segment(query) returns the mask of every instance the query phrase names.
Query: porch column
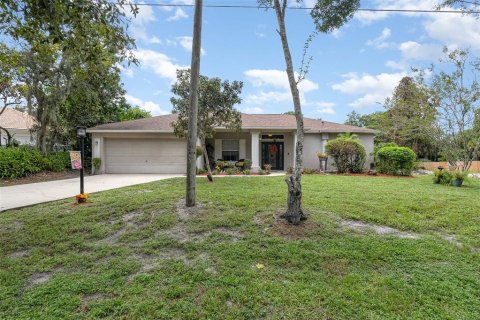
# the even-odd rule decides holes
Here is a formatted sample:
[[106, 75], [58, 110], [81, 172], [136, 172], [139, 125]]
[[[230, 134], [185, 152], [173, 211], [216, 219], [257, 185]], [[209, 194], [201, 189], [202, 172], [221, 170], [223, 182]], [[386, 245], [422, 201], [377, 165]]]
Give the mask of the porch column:
[[260, 147], [259, 136], [260, 132], [258, 131], [252, 131], [251, 134], [251, 145], [252, 169], [251, 167], [252, 172], [258, 172], [260, 168], [260, 152], [259, 154]]
[[[204, 157], [202, 154], [201, 156], [197, 156], [196, 164], [197, 170], [199, 169], [203, 169], [204, 167]], [[200, 139], [197, 139], [197, 147], [200, 146], [202, 146], [201, 141]]]
[[322, 142], [322, 153], [325, 153], [326, 151], [325, 147], [327, 142], [328, 142], [329, 138], [329, 134], [327, 133], [322, 133], [322, 138], [321, 136]]
[[293, 166], [295, 169], [296, 165], [296, 156], [297, 140], [297, 136], [296, 132], [293, 132], [293, 139], [294, 137], [293, 142]]

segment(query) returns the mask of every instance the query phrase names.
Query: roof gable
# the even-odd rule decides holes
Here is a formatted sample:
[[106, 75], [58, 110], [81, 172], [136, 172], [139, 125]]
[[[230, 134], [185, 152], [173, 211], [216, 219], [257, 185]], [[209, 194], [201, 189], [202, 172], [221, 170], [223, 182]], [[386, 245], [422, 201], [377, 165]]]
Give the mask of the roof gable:
[[37, 122], [34, 117], [31, 116], [25, 112], [22, 112], [11, 108], [7, 108], [0, 116], [0, 126], [1, 126], [7, 129], [16, 129], [33, 130]]

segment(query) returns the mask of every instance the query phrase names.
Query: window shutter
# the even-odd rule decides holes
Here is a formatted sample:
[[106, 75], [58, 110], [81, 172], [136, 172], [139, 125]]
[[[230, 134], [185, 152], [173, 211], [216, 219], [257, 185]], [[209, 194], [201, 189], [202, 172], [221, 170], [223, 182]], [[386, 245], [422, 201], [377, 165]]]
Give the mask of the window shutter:
[[214, 149], [215, 161], [222, 158], [222, 140], [220, 139], [215, 139], [215, 145]]
[[246, 140], [244, 139], [240, 139], [239, 142], [239, 158], [241, 159], [245, 159], [246, 157]]

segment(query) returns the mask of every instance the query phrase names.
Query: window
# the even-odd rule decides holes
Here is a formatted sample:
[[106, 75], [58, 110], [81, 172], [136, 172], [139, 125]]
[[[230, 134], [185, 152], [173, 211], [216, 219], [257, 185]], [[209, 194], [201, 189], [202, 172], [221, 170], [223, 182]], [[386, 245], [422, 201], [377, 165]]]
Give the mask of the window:
[[284, 139], [284, 135], [274, 134], [266, 134], [261, 136], [262, 140], [279, 140]]
[[222, 159], [226, 161], [238, 161], [239, 159], [239, 140], [222, 140]]

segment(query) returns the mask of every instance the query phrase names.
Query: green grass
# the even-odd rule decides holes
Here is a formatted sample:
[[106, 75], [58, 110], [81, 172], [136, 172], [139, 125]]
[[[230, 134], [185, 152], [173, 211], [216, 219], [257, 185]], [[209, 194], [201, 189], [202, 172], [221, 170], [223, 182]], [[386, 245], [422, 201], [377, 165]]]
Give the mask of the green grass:
[[[169, 180], [93, 194], [89, 205], [73, 206], [72, 199], [0, 213], [0, 319], [260, 319], [479, 319], [480, 308], [480, 183], [476, 182], [461, 188], [433, 185], [431, 177], [411, 178], [350, 177], [346, 176], [303, 176], [304, 206], [310, 217], [306, 226], [283, 229], [273, 223], [273, 215], [285, 209], [287, 188], [282, 177], [218, 177], [213, 184], [199, 178], [197, 188], [198, 200], [204, 206], [187, 220], [181, 220], [176, 208], [184, 193], [185, 185], [182, 179]], [[388, 226], [420, 235], [416, 240], [345, 229], [339, 226], [340, 219], [351, 219]], [[463, 247], [447, 242], [441, 235], [454, 235]], [[32, 284], [32, 278], [51, 275], [47, 282]], [[288, 237], [279, 235], [281, 230], [291, 233]], [[259, 263], [266, 267], [260, 269], [254, 266]]]

